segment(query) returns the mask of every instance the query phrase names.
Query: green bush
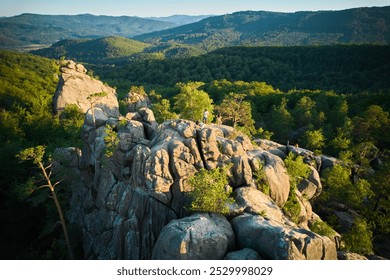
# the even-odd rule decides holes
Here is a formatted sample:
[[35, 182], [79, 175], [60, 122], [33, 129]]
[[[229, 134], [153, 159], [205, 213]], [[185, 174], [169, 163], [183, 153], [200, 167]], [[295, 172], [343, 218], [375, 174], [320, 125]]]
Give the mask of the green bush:
[[234, 199], [230, 197], [232, 190], [226, 186], [228, 186], [228, 179], [225, 171], [230, 167], [226, 167], [224, 168], [218, 168], [211, 170], [202, 169], [189, 179], [188, 181], [193, 190], [189, 194], [192, 201], [190, 208], [193, 211], [212, 212], [224, 214], [228, 214], [229, 210], [228, 205], [234, 203]]
[[291, 153], [289, 153], [286, 158], [285, 157], [284, 163], [287, 169], [287, 171], [290, 177], [290, 182], [295, 188], [301, 180], [304, 179], [308, 178], [308, 177], [310, 173], [310, 169], [308, 165], [303, 162], [303, 157], [301, 156], [295, 156]]
[[321, 220], [316, 220], [310, 227], [311, 231], [312, 231], [323, 236], [327, 236], [328, 237], [333, 238], [336, 233], [334, 229], [328, 224], [325, 222]]
[[285, 214], [295, 223], [299, 223], [299, 218], [301, 210], [301, 206], [295, 193], [295, 188], [292, 188], [291, 186], [287, 202], [285, 204], [282, 209]]
[[270, 195], [270, 187], [267, 181], [266, 180], [266, 175], [261, 162], [259, 161], [258, 160], [259, 165], [258, 169], [256, 169], [253, 173], [254, 178], [255, 176], [255, 181], [257, 185], [258, 190], [259, 190], [265, 194], [268, 195]]
[[299, 221], [299, 217], [301, 210], [301, 206], [295, 193], [298, 183], [303, 179], [307, 179], [310, 173], [310, 169], [308, 165], [303, 162], [303, 158], [300, 156], [295, 156], [290, 152], [284, 161], [288, 173], [290, 178], [290, 190], [289, 194], [288, 199], [283, 208], [284, 213], [290, 217], [293, 222], [298, 223]]
[[114, 127], [110, 126], [111, 125], [106, 125], [105, 129], [105, 133], [104, 140], [106, 146], [104, 155], [108, 158], [112, 157], [119, 144], [120, 141], [117, 134], [114, 130]]
[[359, 179], [353, 183], [350, 178], [351, 172], [350, 168], [339, 165], [335, 165], [335, 166], [324, 171], [322, 178], [324, 189], [323, 193], [320, 199], [324, 201], [336, 201], [358, 210], [362, 209], [363, 211], [366, 207], [364, 203], [362, 203], [374, 195], [369, 182], [364, 179]]
[[342, 236], [342, 240], [344, 244], [342, 249], [354, 252], [364, 255], [369, 254], [373, 252], [372, 237], [372, 232], [368, 228], [367, 222], [361, 218], [356, 218], [350, 230], [350, 231]]

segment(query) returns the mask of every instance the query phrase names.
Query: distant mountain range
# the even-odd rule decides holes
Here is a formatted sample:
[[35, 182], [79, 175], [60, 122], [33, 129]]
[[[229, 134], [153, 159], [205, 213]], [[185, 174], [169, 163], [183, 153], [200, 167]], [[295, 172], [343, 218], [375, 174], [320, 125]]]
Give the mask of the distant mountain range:
[[162, 30], [197, 21], [207, 16], [175, 16], [159, 18], [146, 18], [123, 16], [119, 17], [107, 16], [97, 16], [89, 14], [75, 15], [50, 15], [28, 14], [23, 14], [18, 16], [0, 18], [0, 48], [18, 48], [30, 45], [51, 45], [60, 40], [68, 39], [93, 38], [112, 36], [120, 36], [130, 38], [137, 35]]
[[189, 45], [203, 53], [223, 47], [247, 45], [256, 46], [322, 45], [351, 43], [390, 44], [390, 6], [385, 7], [359, 8], [337, 11], [327, 11], [284, 13], [259, 11], [245, 11], [219, 16], [195, 16], [177, 15], [168, 17], [156, 18], [97, 16], [88, 14], [71, 16], [59, 16], [28, 14], [12, 17], [0, 18], [0, 48], [20, 48], [30, 45], [51, 45], [61, 40], [68, 39], [92, 39], [115, 36], [130, 38], [150, 44], [162, 46], [177, 45]]
[[160, 21], [164, 21], [174, 23], [177, 25], [182, 25], [194, 23], [206, 18], [211, 17], [211, 15], [201, 15], [197, 16], [181, 15], [171, 15], [173, 16], [163, 17], [146, 17], [146, 19], [151, 19]]
[[163, 42], [176, 42], [184, 44], [194, 45], [208, 51], [227, 46], [248, 45], [263, 45], [272, 46], [279, 45], [283, 46], [290, 45], [317, 45], [347, 43], [363, 43], [390, 44], [390, 6], [385, 7], [359, 8], [338, 11], [328, 11], [283, 13], [259, 11], [245, 11], [221, 16], [209, 17], [198, 22], [157, 32], [135, 36], [134, 39], [150, 43]]

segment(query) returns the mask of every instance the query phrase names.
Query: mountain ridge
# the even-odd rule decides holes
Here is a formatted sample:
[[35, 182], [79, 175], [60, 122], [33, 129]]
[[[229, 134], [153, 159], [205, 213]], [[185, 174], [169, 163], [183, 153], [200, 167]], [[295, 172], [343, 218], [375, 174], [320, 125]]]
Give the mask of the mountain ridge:
[[260, 11], [242, 11], [220, 16], [209, 17], [198, 22], [161, 31], [135, 36], [134, 39], [151, 43], [172, 41], [197, 46], [208, 51], [223, 47], [237, 45], [305, 45], [351, 43], [373, 43], [386, 44], [390, 43], [390, 6], [385, 7], [359, 8], [335, 11], [301, 12], [288, 13]]
[[120, 36], [150, 43], [163, 42], [172, 42], [191, 45], [200, 48], [204, 51], [209, 51], [224, 47], [240, 45], [272, 46], [289, 45], [316, 45], [348, 43], [363, 43], [390, 44], [390, 6], [356, 8], [332, 11], [300, 11], [291, 13], [260, 11], [239, 11], [234, 13], [217, 16], [197, 16], [175, 15], [167, 17], [151, 17], [147, 18], [132, 16], [112, 16], [85, 14], [75, 15], [44, 15], [27, 13], [11, 17], [0, 17], [0, 48], [19, 49], [27, 45], [51, 45], [60, 40], [66, 39], [93, 38], [113, 36]]
[[22, 14], [17, 16], [4, 18], [0, 18], [0, 48], [15, 48], [27, 45], [35, 44], [50, 45], [60, 40], [67, 39], [92, 38], [115, 36], [130, 37], [144, 33], [155, 31], [176, 26], [174, 23], [136, 17], [124, 16], [119, 17], [105, 16], [97, 16], [89, 14], [71, 15], [50, 15], [28, 14]]
[[156, 17], [145, 17], [146, 19], [150, 19], [162, 21], [172, 22], [177, 24], [178, 25], [190, 24], [191, 23], [197, 22], [203, 19], [213, 16], [214, 15], [199, 15], [195, 16], [178, 14], [175, 14], [170, 16]]

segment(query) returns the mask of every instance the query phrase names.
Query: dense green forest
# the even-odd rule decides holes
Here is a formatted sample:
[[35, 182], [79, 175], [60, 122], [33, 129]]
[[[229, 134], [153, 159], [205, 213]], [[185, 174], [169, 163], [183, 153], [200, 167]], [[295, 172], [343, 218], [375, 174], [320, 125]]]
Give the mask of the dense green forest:
[[90, 66], [101, 79], [118, 89], [120, 95], [126, 94], [131, 85], [150, 85], [156, 87], [173, 87], [177, 82], [198, 81], [209, 83], [215, 80], [226, 79], [230, 81], [263, 81], [283, 91], [294, 89], [325, 90], [341, 93], [353, 93], [385, 91], [390, 89], [390, 80], [388, 79], [390, 71], [390, 64], [385, 62], [390, 61], [390, 46], [356, 45], [337, 45], [335, 46], [308, 46], [286, 47], [235, 47], [222, 49], [200, 56], [182, 59], [156, 60], [155, 59], [139, 61], [133, 63], [117, 64], [109, 66]]
[[[20, 151], [28, 147], [39, 145], [46, 145], [49, 155], [56, 147], [77, 145], [80, 141], [79, 132], [84, 116], [72, 107], [60, 118], [53, 115], [52, 99], [57, 86], [59, 67], [55, 61], [33, 55], [0, 51], [0, 166], [0, 222], [1, 226], [0, 235], [1, 258], [13, 259], [56, 258], [64, 258], [60, 251], [55, 250], [53, 240], [58, 238], [58, 234], [52, 231], [56, 220], [55, 211], [51, 210], [52, 204], [44, 202], [48, 195], [45, 191], [27, 197], [23, 191], [32, 181], [27, 179], [36, 173], [31, 163], [20, 163], [16, 156]], [[66, 204], [67, 199], [65, 190], [61, 190], [62, 203]]]
[[[325, 154], [341, 158], [344, 164], [340, 167], [323, 174], [324, 191], [314, 204], [318, 211], [329, 202], [339, 202], [358, 211], [360, 216], [359, 223], [346, 235], [350, 240], [349, 244], [354, 244], [353, 237], [359, 236], [369, 244], [359, 251], [351, 245], [350, 249], [365, 254], [372, 251], [372, 241], [376, 252], [376, 242], [389, 235], [390, 149], [390, 64], [390, 46], [360, 45], [338, 45], [315, 47], [241, 47], [221, 49], [201, 56], [181, 59], [144, 59], [131, 62], [120, 61], [110, 65], [87, 65], [101, 80], [117, 87], [121, 100], [129, 90], [145, 90], [150, 93], [155, 114], [159, 121], [185, 114], [182, 96], [204, 96], [213, 116], [222, 115], [224, 124], [233, 125], [254, 137], [267, 138], [284, 144], [288, 143], [312, 150], [317, 154]], [[52, 230], [55, 218], [51, 208], [38, 193], [28, 197], [22, 197], [19, 191], [32, 181], [27, 180], [37, 172], [31, 163], [22, 163], [14, 156], [27, 146], [46, 145], [48, 156], [56, 147], [80, 145], [80, 128], [84, 117], [74, 108], [69, 108], [60, 116], [53, 115], [52, 100], [58, 80], [59, 66], [56, 61], [28, 54], [0, 51], [0, 138], [1, 142], [0, 201], [2, 206], [0, 214], [2, 258], [63, 258], [67, 254], [60, 250], [61, 234]], [[233, 104], [239, 104], [234, 111], [247, 113], [239, 120], [227, 112]], [[61, 198], [66, 210], [67, 194], [66, 189], [60, 189]], [[327, 221], [338, 231], [340, 226], [330, 216]]]

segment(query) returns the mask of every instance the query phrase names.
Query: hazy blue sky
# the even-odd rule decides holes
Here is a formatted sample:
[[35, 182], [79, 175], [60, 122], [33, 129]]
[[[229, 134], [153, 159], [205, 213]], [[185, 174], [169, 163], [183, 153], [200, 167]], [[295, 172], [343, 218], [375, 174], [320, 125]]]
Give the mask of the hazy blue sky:
[[166, 16], [176, 14], [203, 15], [213, 14], [217, 15], [246, 10], [256, 10], [279, 11], [286, 12], [308, 10], [338, 10], [357, 7], [386, 6], [390, 5], [390, 0], [1, 0], [0, 7], [0, 16], [11, 16], [23, 13], [58, 14], [76, 14], [89, 13], [97, 15], [113, 15], [118, 16], [122, 15], [135, 16]]

